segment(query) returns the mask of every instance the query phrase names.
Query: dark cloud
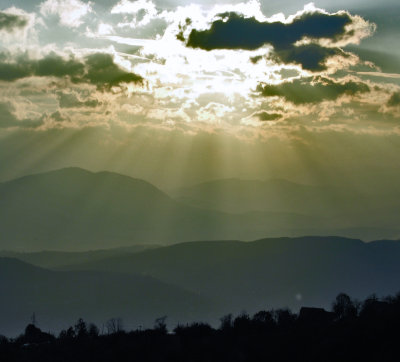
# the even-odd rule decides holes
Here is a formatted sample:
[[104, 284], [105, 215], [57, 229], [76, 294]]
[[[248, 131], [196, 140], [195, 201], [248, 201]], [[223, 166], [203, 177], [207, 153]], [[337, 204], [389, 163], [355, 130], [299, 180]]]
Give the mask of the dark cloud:
[[[345, 52], [339, 48], [329, 48], [323, 47], [317, 44], [305, 44], [307, 45], [296, 46], [275, 50], [273, 58], [277, 61], [288, 64], [293, 63], [301, 65], [303, 69], [306, 69], [315, 72], [325, 70], [327, 69], [326, 60], [331, 57], [337, 55], [344, 57], [349, 57], [349, 53]], [[261, 60], [264, 56], [258, 55], [249, 59], [254, 65]]]
[[33, 63], [32, 64], [32, 71], [35, 76], [48, 76], [61, 77], [70, 76], [72, 80], [78, 81], [84, 77], [85, 71], [85, 65], [82, 63], [72, 58], [66, 60], [59, 56], [55, 55], [50, 55]]
[[115, 64], [112, 57], [107, 54], [98, 53], [89, 56], [86, 58], [87, 72], [84, 78], [88, 80], [91, 83], [96, 85], [101, 86], [105, 85], [109, 87], [117, 85], [121, 83], [139, 83], [143, 81], [142, 77], [136, 74], [124, 71]]
[[338, 55], [345, 57], [348, 57], [348, 54], [338, 48], [329, 48], [323, 47], [317, 44], [308, 44], [302, 46], [292, 47], [285, 49], [280, 50], [276, 50], [276, 56], [284, 63], [293, 63], [300, 64], [304, 70], [305, 69], [312, 71], [322, 71], [327, 69], [325, 62], [329, 58], [333, 56]]
[[[298, 63], [305, 69], [313, 71], [326, 70], [325, 62], [327, 58], [336, 55], [347, 56], [340, 48], [329, 48], [314, 44], [295, 46], [294, 44], [304, 38], [317, 39], [327, 38], [335, 41], [350, 33], [346, 29], [346, 25], [352, 23], [352, 19], [348, 13], [332, 14], [333, 15], [317, 12], [303, 14], [294, 19], [292, 23], [287, 24], [280, 22], [260, 22], [254, 18], [246, 18], [235, 13], [220, 14], [221, 19], [214, 21], [209, 29], [201, 31], [193, 29], [189, 35], [187, 42], [187, 47], [200, 48], [205, 50], [222, 49], [238, 49], [255, 50], [266, 44], [273, 45], [276, 58], [285, 63]], [[257, 62], [258, 58], [251, 58], [252, 63]]]
[[400, 92], [395, 92], [397, 93], [393, 93], [389, 100], [388, 99], [387, 105], [390, 107], [395, 107], [400, 105]]
[[125, 71], [115, 64], [111, 55], [101, 53], [97, 53], [88, 56], [82, 61], [73, 58], [65, 59], [55, 54], [51, 54], [40, 60], [33, 60], [29, 59], [24, 55], [11, 62], [3, 59], [0, 63], [0, 80], [7, 81], [12, 81], [31, 76], [40, 76], [69, 77], [73, 83], [90, 83], [95, 85], [99, 88], [109, 88], [124, 83], [139, 83], [143, 81], [142, 77], [136, 74]]
[[277, 120], [282, 118], [282, 115], [278, 113], [272, 113], [265, 111], [260, 111], [252, 115], [258, 118], [262, 121], [272, 121]]
[[28, 24], [28, 20], [24, 17], [18, 15], [12, 14], [7, 13], [0, 11], [0, 30], [4, 30], [8, 32], [11, 32], [15, 30], [15, 29], [19, 29], [24, 27]]
[[276, 49], [284, 49], [293, 46], [293, 44], [305, 37], [314, 39], [329, 38], [334, 40], [339, 39], [346, 34], [345, 26], [352, 22], [351, 17], [346, 13], [332, 15], [316, 12], [312, 13], [305, 13], [301, 16], [296, 18], [292, 23], [286, 24], [279, 22], [260, 22], [253, 18], [246, 18], [235, 13], [220, 14], [222, 18], [213, 22], [210, 29], [202, 31], [193, 29], [190, 34], [187, 42], [187, 46], [195, 48], [201, 48], [206, 50], [219, 49], [239, 49], [254, 50], [266, 44], [270, 44]]
[[278, 85], [260, 84], [257, 89], [261, 95], [268, 97], [277, 96], [284, 97], [286, 100], [296, 104], [316, 103], [328, 100], [334, 100], [343, 95], [354, 95], [358, 93], [362, 93], [369, 92], [370, 88], [364, 83], [350, 80], [343, 82], [337, 82], [329, 78], [317, 76], [319, 77], [310, 77], [301, 79], [297, 79], [291, 82], [285, 82]]
[[14, 63], [9, 63], [3, 59], [0, 63], [0, 80], [7, 81], [12, 81], [33, 75], [32, 67], [30, 62], [23, 61], [19, 61]]

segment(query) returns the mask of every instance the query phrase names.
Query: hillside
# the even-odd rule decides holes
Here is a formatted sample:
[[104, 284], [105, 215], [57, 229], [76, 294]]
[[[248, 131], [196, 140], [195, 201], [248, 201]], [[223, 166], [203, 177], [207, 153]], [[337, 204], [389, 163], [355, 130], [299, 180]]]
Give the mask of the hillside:
[[135, 245], [130, 247], [109, 249], [103, 249], [79, 252], [46, 251], [32, 252], [0, 251], [0, 257], [13, 258], [23, 261], [30, 264], [45, 268], [54, 268], [74, 264], [79, 264], [103, 259], [114, 256], [120, 256], [158, 247], [157, 245], [148, 244], [146, 245]]
[[75, 322], [78, 318], [82, 317], [101, 326], [110, 318], [122, 318], [126, 327], [136, 328], [140, 325], [151, 326], [156, 318], [167, 315], [172, 324], [181, 321], [189, 321], [201, 318], [209, 319], [216, 311], [216, 305], [208, 300], [178, 287], [157, 280], [149, 276], [125, 275], [115, 273], [93, 272], [57, 272], [36, 267], [11, 258], [0, 258], [0, 334], [14, 335], [22, 330], [30, 320], [30, 316], [34, 313], [41, 326], [49, 330], [57, 331]]
[[114, 271], [152, 276], [165, 282], [174, 284], [208, 298], [218, 299], [224, 305], [225, 309], [238, 312], [244, 309], [249, 311], [286, 305], [296, 309], [301, 303], [308, 305], [322, 305], [327, 306], [335, 295], [341, 292], [348, 292], [360, 299], [372, 293], [385, 294], [397, 292], [399, 288], [400, 274], [400, 241], [380, 241], [365, 243], [359, 240], [334, 237], [303, 237], [301, 238], [285, 238], [265, 239], [252, 242], [228, 241], [198, 242], [184, 243], [125, 256], [112, 258], [85, 264], [72, 266], [68, 269]]
[[0, 250], [27, 251], [53, 250], [68, 251], [109, 248], [139, 244], [170, 244], [180, 241], [207, 239], [227, 239], [231, 238], [252, 239], [267, 235], [297, 235], [307, 233], [314, 233], [316, 227], [321, 230], [322, 226], [320, 218], [288, 213], [252, 213], [236, 215], [188, 206], [174, 200], [147, 182], [108, 172], [94, 173], [77, 168], [70, 168], [25, 177], [0, 184]]
[[[68, 168], [35, 175], [27, 176], [0, 184], [0, 250], [37, 252], [42, 250], [65, 251], [82, 251], [154, 244], [166, 245], [184, 241], [230, 239], [251, 240], [267, 237], [315, 235], [339, 235], [371, 240], [378, 238], [397, 238], [400, 234], [397, 219], [398, 211], [391, 213], [391, 217], [385, 217], [389, 209], [370, 208], [368, 202], [359, 195], [335, 195], [324, 189], [278, 181], [273, 188], [253, 186], [244, 181], [239, 183], [242, 191], [237, 191], [237, 181], [233, 181], [233, 186], [224, 182], [210, 193], [202, 190], [197, 196], [207, 208], [191, 199], [174, 199], [147, 182], [111, 172], [91, 172], [77, 168]], [[226, 201], [231, 212], [216, 209], [216, 204], [222, 205]]]
[[[340, 227], [344, 229], [349, 228], [340, 235], [358, 235], [356, 229], [353, 234], [349, 229], [359, 227], [358, 238], [365, 238], [359, 226], [381, 228], [398, 229], [398, 224], [400, 205], [397, 198], [393, 198], [393, 193], [384, 193], [380, 191], [365, 193], [358, 191], [356, 187], [341, 187], [306, 185], [292, 182], [283, 179], [255, 180], [229, 179], [221, 179], [202, 183], [189, 187], [178, 189], [173, 193], [176, 199], [189, 205], [232, 213], [243, 213], [256, 211], [267, 212], [277, 212], [301, 214], [306, 215], [324, 217], [329, 219], [328, 227]], [[374, 233], [371, 229], [370, 240], [374, 239]], [[393, 236], [397, 233], [392, 231]]]

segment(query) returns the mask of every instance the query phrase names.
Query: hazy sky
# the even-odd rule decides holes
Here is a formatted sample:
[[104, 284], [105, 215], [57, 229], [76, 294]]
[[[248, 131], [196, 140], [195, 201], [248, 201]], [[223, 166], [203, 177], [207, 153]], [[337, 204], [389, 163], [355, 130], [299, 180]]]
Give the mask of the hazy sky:
[[95, 1], [73, 0], [2, 0], [0, 11], [0, 181], [30, 173], [69, 166], [79, 166], [93, 170], [107, 169], [146, 179], [164, 188], [224, 177], [258, 178], [284, 177], [295, 181], [318, 183], [332, 183], [357, 187], [395, 189], [400, 181], [400, 6], [398, 0], [377, 2], [356, 0], [319, 1], [313, 4], [296, 1], [220, 1], [200, 1], [196, 3], [180, 0]]

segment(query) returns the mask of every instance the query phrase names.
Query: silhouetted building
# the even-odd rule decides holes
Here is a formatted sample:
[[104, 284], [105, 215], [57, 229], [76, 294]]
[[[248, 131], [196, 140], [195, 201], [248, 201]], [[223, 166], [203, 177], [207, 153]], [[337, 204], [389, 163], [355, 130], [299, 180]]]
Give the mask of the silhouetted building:
[[298, 321], [301, 323], [306, 323], [310, 325], [324, 325], [333, 321], [335, 317], [335, 315], [333, 312], [329, 312], [322, 308], [308, 307], [302, 307], [299, 312]]

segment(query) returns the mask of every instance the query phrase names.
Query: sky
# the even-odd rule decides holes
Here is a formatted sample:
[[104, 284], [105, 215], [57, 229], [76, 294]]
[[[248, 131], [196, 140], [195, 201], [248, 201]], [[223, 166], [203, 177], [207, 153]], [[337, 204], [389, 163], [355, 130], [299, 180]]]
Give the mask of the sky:
[[95, 1], [73, 0], [2, 0], [0, 10], [0, 181], [57, 168], [77, 166], [92, 170], [111, 170], [147, 180], [166, 190], [207, 180], [232, 177], [250, 179], [286, 178], [293, 181], [314, 184], [331, 184], [368, 190], [398, 191], [400, 179], [400, 5], [397, 1], [325, 0], [312, 3], [297, 1], [205, 1], [145, 0]]

